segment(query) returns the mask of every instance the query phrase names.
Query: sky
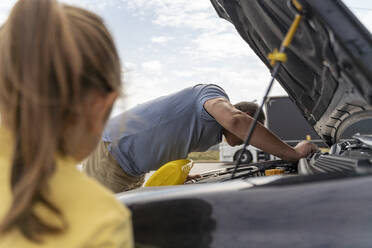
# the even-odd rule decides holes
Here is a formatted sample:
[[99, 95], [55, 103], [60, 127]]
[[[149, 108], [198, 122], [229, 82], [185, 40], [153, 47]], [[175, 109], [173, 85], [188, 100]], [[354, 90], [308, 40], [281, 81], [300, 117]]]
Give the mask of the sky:
[[[113, 113], [115, 115], [131, 107], [160, 96], [166, 95], [189, 86], [201, 83], [212, 83], [220, 85], [228, 94], [231, 102], [261, 100], [270, 79], [270, 72], [238, 34], [232, 24], [218, 17], [209, 0], [61, 0], [64, 2], [86, 8], [102, 16], [113, 36], [121, 58], [123, 69], [123, 95], [116, 103]], [[366, 0], [345, 0], [344, 2], [371, 32], [372, 29], [372, 1]], [[0, 23], [4, 22], [16, 0], [0, 0]], [[270, 95], [283, 95], [285, 92], [277, 82]]]

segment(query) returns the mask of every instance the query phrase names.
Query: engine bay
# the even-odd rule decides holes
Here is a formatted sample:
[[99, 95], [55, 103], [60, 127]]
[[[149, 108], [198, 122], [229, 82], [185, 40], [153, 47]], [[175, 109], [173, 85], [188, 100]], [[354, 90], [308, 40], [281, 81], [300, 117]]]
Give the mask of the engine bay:
[[331, 147], [329, 153], [316, 153], [307, 159], [300, 160], [298, 164], [298, 173], [301, 175], [308, 175], [322, 173], [345, 173], [356, 172], [361, 173], [366, 172], [370, 172], [372, 168], [372, 161], [371, 136], [365, 135], [354, 135], [352, 139], [345, 140], [338, 142]]
[[[236, 178], [259, 177], [266, 176], [266, 172], [272, 170], [276, 170], [281, 172], [277, 174], [293, 175], [297, 175], [297, 163], [290, 162], [281, 160], [271, 160], [267, 161], [247, 164], [242, 164], [238, 169], [235, 174], [234, 179]], [[225, 165], [226, 167], [221, 169], [215, 170], [200, 174], [201, 178], [194, 179], [190, 181], [186, 182], [186, 184], [200, 183], [204, 183], [221, 182], [231, 180], [231, 176], [235, 167], [235, 163], [226, 163]]]
[[226, 181], [237, 178], [260, 177], [274, 175], [292, 176], [301, 175], [309, 175], [337, 173], [347, 174], [350, 173], [364, 173], [372, 171], [372, 136], [366, 135], [354, 135], [352, 139], [343, 140], [336, 143], [329, 149], [329, 152], [317, 152], [306, 158], [302, 159], [298, 162], [292, 162], [281, 160], [272, 160], [260, 162], [245, 164], [240, 165], [233, 178], [231, 176], [235, 167], [235, 163], [225, 163], [225, 168], [210, 171], [201, 174], [201, 178], [194, 179], [185, 183], [187, 184], [219, 182]]

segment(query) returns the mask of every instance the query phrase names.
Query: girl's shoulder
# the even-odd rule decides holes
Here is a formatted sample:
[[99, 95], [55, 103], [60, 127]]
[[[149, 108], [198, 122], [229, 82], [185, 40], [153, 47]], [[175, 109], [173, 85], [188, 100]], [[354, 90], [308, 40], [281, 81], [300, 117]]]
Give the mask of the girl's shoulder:
[[63, 214], [68, 226], [67, 236], [69, 233], [68, 241], [89, 244], [88, 247], [93, 247], [98, 244], [112, 243], [113, 245], [107, 247], [116, 247], [116, 243], [125, 244], [117, 247], [132, 247], [133, 241], [131, 215], [129, 210], [122, 204], [116, 200], [113, 193], [86, 175], [79, 171], [73, 166], [63, 164], [59, 164], [55, 173], [50, 182], [51, 201], [58, 207]]

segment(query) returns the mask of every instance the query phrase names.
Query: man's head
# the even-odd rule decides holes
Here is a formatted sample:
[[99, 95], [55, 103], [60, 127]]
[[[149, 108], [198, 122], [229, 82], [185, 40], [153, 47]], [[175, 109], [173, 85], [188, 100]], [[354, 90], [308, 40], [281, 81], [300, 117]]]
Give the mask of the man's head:
[[[259, 108], [258, 104], [257, 104], [253, 102], [249, 102], [243, 101], [244, 102], [240, 102], [233, 105], [235, 108], [249, 115], [253, 118], [255, 113], [258, 109]], [[261, 112], [258, 117], [258, 120], [263, 126], [265, 122], [265, 115], [261, 110]]]
[[[243, 101], [233, 105], [235, 108], [247, 114], [253, 118], [255, 113], [259, 108], [259, 107], [256, 103]], [[234, 146], [243, 144], [245, 142], [232, 133], [225, 129], [223, 131], [223, 135], [224, 135], [227, 142], [230, 146]], [[265, 122], [265, 115], [261, 110], [261, 112], [258, 117], [258, 122], [260, 122], [263, 126]]]

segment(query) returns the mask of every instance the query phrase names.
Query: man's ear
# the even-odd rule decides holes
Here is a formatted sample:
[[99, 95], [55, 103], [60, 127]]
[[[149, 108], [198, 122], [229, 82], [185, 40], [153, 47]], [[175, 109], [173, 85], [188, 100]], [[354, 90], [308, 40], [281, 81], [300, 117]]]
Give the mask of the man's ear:
[[95, 91], [88, 99], [86, 108], [88, 112], [88, 120], [87, 127], [90, 132], [94, 133], [101, 132], [110, 114], [113, 105], [115, 101], [118, 96], [118, 92], [113, 92], [106, 94], [99, 93]]

